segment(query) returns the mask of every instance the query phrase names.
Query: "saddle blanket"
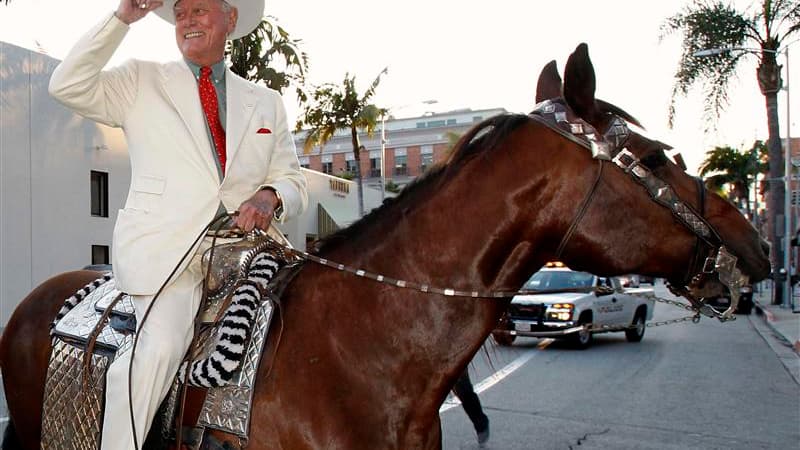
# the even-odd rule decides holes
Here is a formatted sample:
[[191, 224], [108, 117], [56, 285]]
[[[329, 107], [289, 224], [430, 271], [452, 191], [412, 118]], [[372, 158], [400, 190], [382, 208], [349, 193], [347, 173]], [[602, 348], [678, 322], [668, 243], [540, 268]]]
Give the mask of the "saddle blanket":
[[[112, 362], [132, 348], [136, 329], [133, 303], [128, 295], [119, 292], [111, 275], [107, 274], [85, 287], [66, 301], [51, 329], [53, 345], [46, 379], [42, 427], [42, 449], [98, 449], [101, 436], [106, 372]], [[251, 258], [243, 277], [231, 293], [230, 304], [221, 319], [204, 329], [193, 346], [191, 367], [184, 363], [175, 380], [165, 405], [165, 423], [172, 423], [184, 374], [188, 373], [189, 384], [209, 388], [200, 416], [198, 428], [207, 427], [235, 434], [243, 439], [247, 438], [255, 377], [274, 308], [272, 300], [265, 294], [273, 287], [269, 283], [283, 264], [267, 252], [259, 252]], [[230, 336], [246, 338], [238, 351], [231, 352]], [[96, 339], [91, 355], [87, 358], [87, 348], [94, 335]], [[212, 366], [223, 369], [210, 370]]]

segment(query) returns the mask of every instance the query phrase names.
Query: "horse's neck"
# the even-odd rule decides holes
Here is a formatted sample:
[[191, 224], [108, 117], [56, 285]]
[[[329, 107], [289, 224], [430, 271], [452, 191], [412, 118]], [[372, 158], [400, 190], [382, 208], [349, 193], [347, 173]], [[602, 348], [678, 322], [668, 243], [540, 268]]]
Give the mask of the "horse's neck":
[[[501, 300], [452, 297], [404, 289], [327, 267], [309, 266], [294, 280], [287, 303], [286, 338], [301, 345], [282, 357], [279, 369], [294, 373], [308, 369], [307, 361], [318, 362], [319, 376], [333, 377], [340, 386], [358, 386], [343, 393], [339, 402], [357, 401], [355, 397], [372, 399], [371, 415], [383, 410], [394, 418], [365, 416], [358, 420], [404, 420], [422, 410], [434, 414], [450, 387], [494, 327], [507, 302]], [[518, 288], [541, 257], [541, 243], [533, 237], [563, 231], [555, 224], [563, 211], [553, 211], [553, 195], [547, 180], [555, 179], [558, 166], [549, 155], [513, 160], [513, 156], [500, 155], [508, 160], [462, 166], [456, 179], [420, 186], [423, 190], [402, 198], [345, 242], [323, 248], [320, 257], [377, 274], [436, 287], [480, 291]]]
[[[450, 182], [424, 200], [416, 204], [396, 205], [394, 210], [384, 212], [386, 217], [344, 245], [323, 256], [338, 262], [342, 260], [361, 269], [390, 277], [438, 287], [472, 291], [515, 290], [527, 277], [532, 255], [535, 250], [528, 242], [521, 241], [514, 224], [509, 218], [503, 195], [480, 194], [481, 184], [476, 182], [475, 193], [469, 194], [464, 188], [454, 188]], [[528, 229], [526, 234], [537, 235], [537, 231]], [[492, 187], [485, 187], [487, 192], [492, 192]], [[498, 188], [496, 192], [503, 193], [503, 188]]]
[[[515, 290], [522, 284], [537, 261], [537, 244], [522, 240], [503, 194], [518, 191], [522, 181], [515, 181], [508, 173], [492, 176], [504, 182], [485, 180], [476, 177], [487, 175], [480, 170], [459, 175], [477, 180], [470, 183], [453, 181], [431, 186], [413, 198], [400, 200], [393, 208], [385, 211], [363, 232], [321, 256], [371, 273], [439, 288], [472, 291]], [[342, 273], [324, 275], [320, 282], [326, 285], [339, 285], [344, 287], [330, 296], [342, 297], [340, 301], [350, 301], [347, 296], [367, 298], [360, 306], [366, 320], [386, 317], [387, 309], [391, 311], [391, 327], [401, 324], [427, 324], [428, 332], [393, 337], [398, 341], [406, 340], [409, 349], [438, 359], [441, 366], [457, 365], [472, 355], [496, 322], [503, 304], [499, 301], [467, 298], [450, 298], [434, 294], [425, 294]], [[536, 185], [537, 179], [548, 180], [547, 172], [538, 173], [534, 170], [524, 183]], [[525, 224], [525, 235], [538, 235], [537, 227], [549, 225], [542, 221], [537, 224]], [[389, 358], [413, 360], [416, 356], [390, 350]], [[548, 205], [529, 205], [535, 210], [547, 213]]]

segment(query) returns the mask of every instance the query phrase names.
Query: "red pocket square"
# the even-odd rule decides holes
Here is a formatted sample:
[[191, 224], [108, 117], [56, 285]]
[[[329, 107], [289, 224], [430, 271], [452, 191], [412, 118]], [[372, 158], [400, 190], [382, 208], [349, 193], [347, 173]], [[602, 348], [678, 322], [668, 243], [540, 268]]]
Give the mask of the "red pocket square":
[[257, 132], [257, 134], [270, 134], [272, 133], [270, 129], [266, 128], [260, 128]]

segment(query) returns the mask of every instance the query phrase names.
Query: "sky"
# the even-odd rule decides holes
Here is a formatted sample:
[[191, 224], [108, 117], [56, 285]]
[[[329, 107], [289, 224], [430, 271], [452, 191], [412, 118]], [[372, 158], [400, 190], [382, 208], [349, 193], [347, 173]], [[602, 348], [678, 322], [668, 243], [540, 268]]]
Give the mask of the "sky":
[[[478, 109], [503, 108], [511, 112], [529, 113], [534, 103], [536, 80], [544, 64], [556, 59], [560, 71], [575, 46], [586, 41], [597, 75], [597, 97], [615, 103], [639, 119], [652, 137], [668, 143], [681, 153], [694, 174], [707, 151], [720, 144], [749, 149], [755, 139], [766, 139], [766, 119], [764, 102], [755, 79], [756, 58], [748, 59], [731, 85], [729, 106], [711, 131], [702, 117], [702, 90], [700, 86], [678, 100], [675, 126], [669, 129], [667, 120], [674, 75], [680, 55], [680, 34], [660, 38], [663, 22], [690, 1], [593, 0], [495, 0], [491, 2], [468, 0], [407, 0], [400, 2], [355, 0], [321, 1], [267, 1], [266, 11], [297, 40], [310, 58], [308, 78], [312, 84], [341, 83], [346, 73], [355, 75], [361, 93], [384, 67], [389, 71], [382, 79], [373, 101], [379, 106], [389, 108], [396, 117], [409, 117], [429, 112], [443, 112], [464, 108]], [[46, 52], [61, 60], [80, 35], [117, 7], [118, 0], [11, 0], [8, 5], [0, 5], [0, 41]], [[172, 26], [151, 14], [133, 26], [109, 65], [114, 65], [131, 58], [165, 61], [179, 58]], [[792, 135], [797, 137], [800, 112], [800, 46], [790, 43], [791, 66], [796, 68], [788, 84], [797, 86], [792, 100]], [[786, 94], [778, 94], [781, 135], [785, 136]], [[301, 111], [294, 98], [285, 96], [291, 125]], [[735, 4], [746, 8], [753, 1], [733, 0]]]

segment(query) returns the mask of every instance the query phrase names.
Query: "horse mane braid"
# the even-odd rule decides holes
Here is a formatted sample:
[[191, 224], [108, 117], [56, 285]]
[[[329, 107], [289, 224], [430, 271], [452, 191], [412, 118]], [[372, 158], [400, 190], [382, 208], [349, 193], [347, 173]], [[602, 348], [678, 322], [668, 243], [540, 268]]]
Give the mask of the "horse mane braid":
[[486, 119], [472, 127], [466, 134], [462, 136], [454, 146], [448, 159], [441, 163], [434, 165], [423, 174], [405, 186], [398, 196], [386, 198], [382, 204], [351, 225], [318, 240], [310, 252], [317, 255], [321, 254], [340, 244], [346, 243], [358, 236], [384, 213], [397, 205], [413, 202], [423, 191], [437, 183], [445, 181], [456, 173], [458, 168], [474, 156], [478, 154], [485, 154], [495, 148], [513, 131], [519, 126], [531, 120], [529, 116], [522, 114], [500, 114]]

